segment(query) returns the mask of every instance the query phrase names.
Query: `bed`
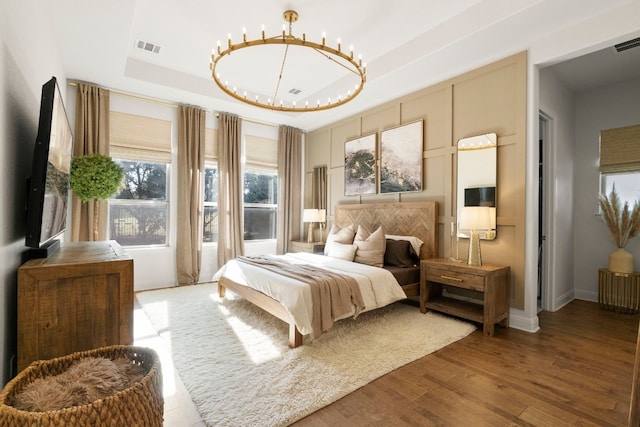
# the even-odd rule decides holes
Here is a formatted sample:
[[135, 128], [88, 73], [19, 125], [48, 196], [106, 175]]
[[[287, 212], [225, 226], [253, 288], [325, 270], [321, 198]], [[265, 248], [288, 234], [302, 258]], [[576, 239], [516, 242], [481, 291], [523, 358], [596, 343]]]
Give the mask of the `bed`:
[[[399, 300], [419, 296], [419, 260], [438, 257], [437, 230], [438, 204], [434, 201], [400, 203], [382, 203], [339, 205], [335, 208], [333, 224], [340, 229], [353, 225], [356, 229], [358, 225], [371, 232], [381, 227], [386, 237], [393, 237], [401, 240], [405, 237], [418, 238], [423, 242], [417, 255], [418, 260], [411, 267], [401, 268], [385, 266], [380, 268], [321, 255], [304, 253], [283, 255], [288, 263], [316, 265], [334, 271], [349, 273], [362, 289], [362, 283], [374, 283], [375, 286], [365, 288], [362, 292], [363, 299], [366, 303], [364, 311], [381, 307]], [[221, 298], [225, 297], [225, 289], [229, 290], [289, 324], [289, 346], [295, 348], [303, 344], [303, 336], [310, 333], [308, 323], [311, 313], [304, 314], [305, 309], [299, 310], [292, 305], [309, 298], [309, 293], [301, 282], [287, 277], [278, 276], [275, 267], [269, 271], [261, 270], [259, 266], [247, 266], [239, 260], [232, 260], [220, 269], [214, 277], [218, 284], [218, 291]], [[296, 290], [283, 290], [282, 286], [305, 289], [299, 297]], [[353, 312], [341, 315], [338, 319], [358, 314], [359, 309], [355, 306]], [[267, 286], [276, 285], [275, 290]], [[308, 300], [304, 305], [309, 306]], [[376, 303], [370, 304], [373, 299]]]

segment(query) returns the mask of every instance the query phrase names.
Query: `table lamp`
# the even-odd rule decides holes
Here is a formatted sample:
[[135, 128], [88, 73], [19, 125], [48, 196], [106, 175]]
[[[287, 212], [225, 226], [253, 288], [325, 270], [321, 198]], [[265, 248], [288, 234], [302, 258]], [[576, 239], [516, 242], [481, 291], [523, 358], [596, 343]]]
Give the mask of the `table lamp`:
[[462, 208], [460, 228], [466, 230], [470, 230], [470, 240], [468, 254], [468, 264], [471, 265], [478, 266], [482, 265], [479, 234], [478, 230], [487, 230], [491, 229], [491, 221], [490, 208], [482, 206], [467, 206]]
[[303, 209], [303, 222], [309, 223], [308, 228], [308, 235], [307, 242], [310, 243], [314, 242], [313, 235], [313, 223], [317, 222], [321, 222], [321, 215], [319, 209]]

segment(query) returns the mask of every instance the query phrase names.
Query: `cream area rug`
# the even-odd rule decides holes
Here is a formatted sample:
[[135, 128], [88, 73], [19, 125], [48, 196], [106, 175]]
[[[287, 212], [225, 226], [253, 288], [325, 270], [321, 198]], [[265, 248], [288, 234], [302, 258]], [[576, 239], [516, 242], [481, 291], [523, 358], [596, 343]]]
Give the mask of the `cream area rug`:
[[434, 313], [421, 314], [417, 307], [398, 303], [370, 312], [363, 313], [356, 319], [345, 319], [337, 322], [332, 329], [311, 342], [305, 336], [305, 345], [295, 349], [287, 348], [288, 325], [228, 291], [225, 299], [220, 300], [214, 283], [141, 292], [137, 294], [138, 301], [171, 352], [175, 367], [189, 392], [205, 424], [211, 426], [282, 426], [287, 425], [342, 397], [390, 371], [435, 351], [468, 335], [475, 329], [473, 325]]

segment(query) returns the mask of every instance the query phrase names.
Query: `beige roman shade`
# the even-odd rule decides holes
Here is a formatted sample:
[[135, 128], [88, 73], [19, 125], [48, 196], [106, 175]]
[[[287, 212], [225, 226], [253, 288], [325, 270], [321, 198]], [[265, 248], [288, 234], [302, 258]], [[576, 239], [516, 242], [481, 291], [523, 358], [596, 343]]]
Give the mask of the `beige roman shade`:
[[142, 116], [112, 111], [110, 118], [110, 155], [115, 158], [141, 160], [141, 161], [171, 163], [171, 122]]
[[278, 160], [278, 141], [271, 139], [250, 135], [245, 135], [245, 149], [246, 167], [254, 169], [260, 169], [273, 170], [277, 168]]
[[218, 148], [217, 129], [205, 128], [205, 162], [213, 162], [217, 161], [218, 157]]
[[615, 173], [640, 171], [640, 125], [604, 130], [600, 131], [600, 173]]

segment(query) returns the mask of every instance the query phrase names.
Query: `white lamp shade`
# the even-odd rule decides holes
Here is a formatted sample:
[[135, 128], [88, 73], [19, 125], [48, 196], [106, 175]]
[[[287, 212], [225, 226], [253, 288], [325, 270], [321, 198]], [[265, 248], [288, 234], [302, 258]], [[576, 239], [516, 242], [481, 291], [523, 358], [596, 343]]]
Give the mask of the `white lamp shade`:
[[320, 213], [318, 209], [304, 209], [303, 212], [303, 222], [321, 222], [320, 215]]
[[461, 217], [460, 228], [467, 230], [488, 230], [492, 228], [492, 224], [490, 212], [490, 208], [482, 206], [468, 206], [462, 208]]
[[319, 212], [319, 221], [317, 222], [325, 222], [326, 220], [326, 210], [324, 209], [320, 209]]

